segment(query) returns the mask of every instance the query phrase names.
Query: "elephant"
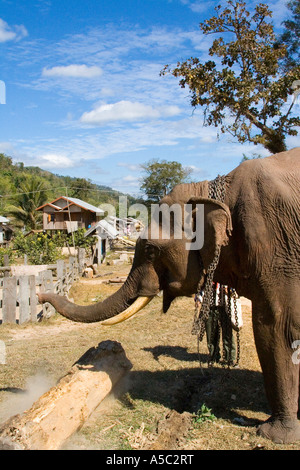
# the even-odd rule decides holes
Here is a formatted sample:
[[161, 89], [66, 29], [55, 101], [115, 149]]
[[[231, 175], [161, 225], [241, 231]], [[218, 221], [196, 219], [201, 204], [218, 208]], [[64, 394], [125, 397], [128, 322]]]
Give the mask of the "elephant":
[[203, 207], [202, 227], [204, 235], [202, 245], [195, 249], [184, 232], [182, 237], [174, 237], [174, 229], [170, 231], [170, 237], [151, 237], [151, 222], [137, 241], [131, 270], [123, 286], [111, 296], [103, 301], [90, 306], [78, 306], [63, 296], [51, 293], [39, 294], [40, 303], [49, 302], [62, 315], [76, 322], [99, 322], [109, 324], [126, 319], [141, 309], [159, 293], [163, 292], [163, 312], [167, 312], [173, 300], [179, 296], [191, 296], [205, 283], [210, 269], [219, 254], [213, 274], [213, 281], [235, 288], [239, 296], [244, 296], [252, 301], [252, 323], [256, 348], [262, 371], [266, 395], [271, 411], [271, 417], [257, 428], [258, 434], [278, 443], [292, 443], [300, 440], [300, 423], [297, 416], [299, 393], [299, 360], [295, 360], [295, 345], [300, 345], [300, 226], [299, 222], [300, 204], [300, 146], [268, 157], [246, 160], [222, 178], [223, 188], [215, 186], [217, 196], [211, 197], [212, 181], [178, 184], [158, 203], [172, 207], [175, 203], [181, 207], [188, 204], [192, 205], [191, 221], [195, 224], [197, 207]]

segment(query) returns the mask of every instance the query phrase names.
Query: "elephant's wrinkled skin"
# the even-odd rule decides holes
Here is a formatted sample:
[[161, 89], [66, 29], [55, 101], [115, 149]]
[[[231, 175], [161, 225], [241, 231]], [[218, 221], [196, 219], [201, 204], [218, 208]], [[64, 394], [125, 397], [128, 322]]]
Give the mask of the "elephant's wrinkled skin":
[[[127, 308], [139, 296], [155, 296], [161, 289], [164, 293], [163, 310], [167, 311], [173, 299], [178, 296], [194, 294], [199, 280], [203, 280], [207, 268], [213, 259], [216, 243], [222, 246], [220, 260], [215, 273], [215, 281], [234, 287], [240, 295], [252, 300], [255, 342], [264, 377], [266, 393], [272, 412], [271, 418], [258, 429], [260, 434], [279, 443], [288, 443], [300, 440], [300, 425], [297, 419], [299, 388], [299, 362], [291, 359], [296, 355], [291, 343], [300, 339], [300, 263], [299, 259], [300, 243], [299, 223], [300, 197], [299, 193], [300, 177], [300, 147], [267, 158], [245, 161], [226, 176], [227, 187], [224, 207], [217, 205], [208, 200], [208, 181], [178, 185], [161, 201], [170, 205], [176, 203], [185, 204], [192, 199], [205, 204], [204, 231], [204, 246], [199, 250], [186, 250], [186, 241], [182, 239], [160, 240], [138, 239], [132, 269], [123, 287], [111, 297], [90, 307], [75, 306], [64, 298], [50, 294], [42, 294], [39, 301], [52, 303], [60, 313], [74, 321], [89, 322], [102, 321], [115, 315]], [[228, 232], [230, 213], [232, 221], [232, 232]]]

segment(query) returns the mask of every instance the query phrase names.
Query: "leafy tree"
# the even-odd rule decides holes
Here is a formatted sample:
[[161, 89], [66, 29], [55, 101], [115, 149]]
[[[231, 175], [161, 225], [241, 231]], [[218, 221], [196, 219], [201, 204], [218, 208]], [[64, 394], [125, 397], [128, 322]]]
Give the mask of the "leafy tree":
[[284, 70], [287, 71], [291, 68], [296, 67], [300, 62], [300, 0], [291, 0], [287, 4], [291, 12], [291, 17], [283, 22], [284, 27], [284, 31], [279, 40], [279, 42], [286, 44], [286, 55], [283, 60], [284, 66]]
[[177, 184], [186, 182], [191, 172], [191, 169], [187, 169], [182, 167], [181, 163], [174, 161], [169, 162], [165, 160], [160, 161], [155, 159], [141, 166], [145, 172], [145, 176], [142, 180], [142, 184], [140, 188], [147, 196], [149, 200], [157, 202], [163, 197]]
[[[12, 158], [0, 153], [0, 214], [8, 217], [15, 216], [15, 222], [20, 226], [26, 226], [27, 228], [38, 227], [41, 220], [41, 214], [37, 213], [31, 209], [29, 211], [30, 214], [27, 218], [27, 207], [29, 207], [29, 200], [33, 198], [33, 194], [35, 194], [33, 205], [35, 208], [58, 197], [66, 194], [66, 187], [68, 196], [77, 197], [97, 206], [103, 203], [108, 203], [113, 205], [118, 209], [119, 196], [123, 194], [107, 186], [91, 183], [91, 181], [83, 178], [75, 178], [68, 176], [60, 176], [33, 166], [25, 166], [22, 162], [14, 163]], [[128, 202], [130, 205], [139, 201], [133, 197], [127, 194]], [[36, 185], [31, 186], [32, 179], [41, 184], [40, 188]], [[47, 192], [43, 191], [48, 188]]]
[[13, 166], [11, 158], [6, 156], [2, 153], [0, 153], [0, 166], [2, 174], [6, 172], [11, 172]]
[[252, 157], [246, 156], [248, 155], [243, 154], [243, 159], [242, 157], [241, 163], [245, 161], [251, 160], [254, 159], [262, 158], [262, 155], [258, 154], [253, 154]]
[[15, 191], [11, 184], [10, 179], [5, 176], [0, 175], [0, 215], [5, 215], [8, 201], [8, 198], [4, 195], [11, 194]]
[[35, 210], [47, 201], [47, 192], [49, 189], [48, 185], [41, 179], [35, 176], [27, 176], [19, 185], [17, 193], [13, 197], [13, 202], [8, 209], [8, 214], [14, 218], [17, 225], [23, 226], [27, 229], [37, 229], [41, 221], [41, 214]]
[[90, 180], [87, 180], [83, 178], [76, 178], [71, 182], [70, 187], [70, 192], [72, 196], [86, 201], [88, 199], [91, 197], [91, 190], [95, 189], [95, 185], [92, 184]]
[[4, 256], [7, 255], [8, 255], [10, 264], [13, 264], [15, 260], [15, 254], [11, 247], [1, 247], [0, 245], [0, 266], [4, 266]]
[[240, 142], [251, 142], [262, 145], [272, 153], [286, 150], [286, 135], [297, 135], [296, 127], [300, 125], [300, 118], [292, 115], [293, 102], [290, 106], [286, 105], [287, 98], [293, 93], [293, 83], [299, 78], [300, 66], [296, 65], [283, 74], [279, 64], [286, 55], [286, 46], [277, 42], [270, 18], [272, 14], [267, 5], [263, 4], [256, 5], [252, 13], [246, 10], [246, 1], [228, 0], [226, 7], [222, 9], [220, 5], [215, 8], [217, 14], [199, 25], [205, 35], [221, 33], [221, 36], [214, 40], [208, 54], [217, 60], [209, 60], [204, 63], [198, 58], [191, 58], [178, 64], [172, 71], [168, 65], [160, 74], [170, 73], [176, 77], [181, 77], [179, 84], [184, 88], [189, 87], [191, 94], [191, 103], [193, 107], [202, 106], [204, 110], [204, 125], [220, 127], [222, 133], [228, 132]]
[[13, 247], [16, 252], [19, 256], [23, 256], [26, 254], [28, 257], [28, 261], [32, 264], [47, 264], [56, 262], [61, 256], [61, 250], [59, 249], [59, 245], [56, 241], [56, 236], [50, 238], [47, 234], [41, 233], [35, 233], [30, 235], [26, 237], [23, 233], [19, 232], [15, 237], [13, 241]]

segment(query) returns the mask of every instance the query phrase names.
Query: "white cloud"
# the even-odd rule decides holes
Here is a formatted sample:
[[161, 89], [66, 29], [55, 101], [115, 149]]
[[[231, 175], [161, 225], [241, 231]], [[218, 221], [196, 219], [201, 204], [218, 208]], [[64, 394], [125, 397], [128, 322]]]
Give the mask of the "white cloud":
[[130, 187], [131, 192], [138, 192], [139, 189], [141, 184], [140, 179], [141, 178], [134, 176], [130, 175], [126, 175], [128, 176], [116, 178], [112, 178], [110, 182], [109, 183], [110, 186], [121, 191], [126, 191], [127, 193]]
[[197, 0], [196, 1], [182, 0], [181, 1], [181, 3], [188, 6], [193, 12], [198, 13], [202, 13], [211, 8], [215, 6], [215, 2], [213, 1], [207, 1], [205, 2]]
[[13, 145], [9, 142], [1, 141], [0, 144], [0, 153], [6, 153], [12, 151], [14, 149]]
[[127, 182], [131, 185], [135, 185], [140, 184], [140, 179], [137, 177], [132, 175], [128, 175], [123, 178], [123, 181]]
[[179, 107], [170, 105], [168, 106], [163, 106], [155, 108], [149, 105], [146, 105], [142, 103], [123, 100], [113, 104], [104, 104], [89, 112], [86, 112], [81, 116], [80, 121], [84, 123], [96, 125], [100, 125], [104, 123], [115, 121], [134, 121], [164, 117], [169, 117], [177, 115], [180, 113]]
[[[92, 29], [85, 33], [69, 35], [57, 42], [45, 43], [42, 48], [39, 43], [32, 42], [23, 49], [19, 48], [16, 60], [20, 61], [20, 55], [24, 63], [32, 65], [32, 61], [41, 64], [40, 69], [43, 73], [34, 82], [26, 82], [26, 86], [45, 91], [53, 90], [54, 85], [56, 96], [64, 98], [74, 96], [97, 103], [101, 100], [108, 102], [117, 102], [123, 100], [134, 102], [150, 103], [154, 107], [166, 104], [175, 104], [181, 107], [178, 100], [186, 101], [186, 93], [178, 85], [178, 80], [171, 76], [161, 77], [160, 72], [166, 63], [176, 63], [178, 59], [178, 49], [183, 57], [191, 52], [199, 42], [199, 34], [198, 29], [188, 31], [155, 27], [143, 30], [138, 27], [124, 28], [114, 25], [107, 25], [103, 28]], [[79, 80], [63, 79], [77, 74], [86, 76], [94, 71], [102, 70], [101, 80]], [[65, 65], [66, 58], [71, 65]], [[207, 53], [207, 46], [202, 47]]]
[[23, 25], [15, 25], [11, 27], [3, 20], [0, 17], [0, 43], [13, 40], [17, 41], [28, 35], [28, 33], [26, 29]]
[[102, 75], [102, 71], [100, 67], [96, 66], [88, 66], [84, 64], [80, 65], [76, 64], [65, 66], [58, 66], [50, 68], [44, 68], [42, 72], [42, 76], [53, 77], [65, 77], [86, 78], [93, 78]]
[[187, 169], [189, 169], [194, 173], [203, 173], [204, 169], [203, 171], [203, 168], [195, 166], [196, 165], [189, 165], [184, 167]]
[[52, 153], [50, 154], [44, 154], [39, 156], [39, 165], [43, 168], [61, 168], [59, 169], [65, 168], [69, 168], [73, 166], [73, 161], [68, 157], [64, 155]]
[[132, 164], [125, 162], [119, 162], [117, 165], [117, 166], [122, 167], [124, 167], [128, 169], [128, 170], [135, 171], [140, 171], [141, 169], [141, 165], [139, 164]]

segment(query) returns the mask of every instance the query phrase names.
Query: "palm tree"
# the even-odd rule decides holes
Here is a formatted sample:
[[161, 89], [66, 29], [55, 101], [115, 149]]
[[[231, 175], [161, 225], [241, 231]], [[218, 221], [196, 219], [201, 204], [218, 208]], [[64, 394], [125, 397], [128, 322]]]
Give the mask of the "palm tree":
[[27, 229], [36, 229], [41, 225], [42, 217], [39, 212], [36, 212], [36, 208], [44, 204], [48, 198], [47, 192], [49, 189], [45, 182], [36, 176], [27, 176], [24, 180], [20, 182], [17, 193], [13, 196], [12, 203], [8, 209], [8, 213], [15, 219], [16, 225], [23, 226]]

